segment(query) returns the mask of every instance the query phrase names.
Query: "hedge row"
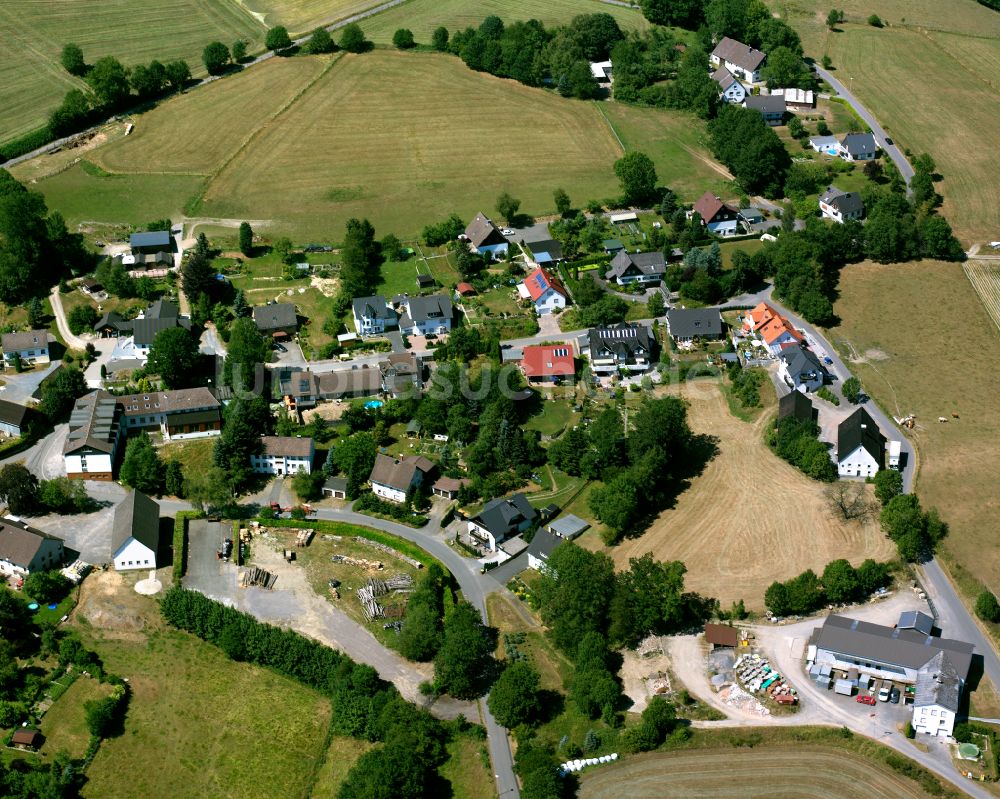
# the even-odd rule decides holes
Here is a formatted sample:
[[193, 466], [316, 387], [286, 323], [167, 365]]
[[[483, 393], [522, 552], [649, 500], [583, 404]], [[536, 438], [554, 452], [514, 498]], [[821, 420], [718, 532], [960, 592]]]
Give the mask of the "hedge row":
[[388, 533], [347, 523], [309, 519], [304, 522], [284, 519], [276, 519], [265, 524], [270, 527], [285, 527], [299, 529], [306, 527], [313, 529], [320, 533], [327, 533], [345, 536], [354, 536], [363, 538], [389, 546], [403, 554], [421, 562], [426, 566], [437, 564], [448, 574], [447, 569], [434, 558], [414, 543]]
[[188, 547], [188, 527], [190, 519], [203, 518], [205, 513], [197, 511], [179, 511], [176, 515], [174, 523], [173, 540], [173, 581], [175, 585], [179, 585], [181, 579], [186, 572], [186, 563]]

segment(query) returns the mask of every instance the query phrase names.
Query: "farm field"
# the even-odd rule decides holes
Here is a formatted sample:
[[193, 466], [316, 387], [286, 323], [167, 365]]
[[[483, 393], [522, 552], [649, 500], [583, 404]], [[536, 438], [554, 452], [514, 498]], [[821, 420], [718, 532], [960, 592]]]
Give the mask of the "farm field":
[[963, 268], [965, 274], [978, 295], [986, 310], [995, 324], [1000, 328], [1000, 265], [996, 261], [978, 260], [970, 259], [964, 263]]
[[[938, 187], [945, 199], [943, 212], [964, 244], [994, 236], [995, 219], [991, 211], [1000, 200], [995, 159], [989, 149], [980, 146], [982, 132], [1000, 126], [1000, 113], [993, 99], [998, 81], [991, 67], [1000, 64], [1000, 15], [970, 0], [955, 0], [951, 2], [884, 0], [868, 3], [852, 0], [844, 5], [848, 21], [835, 33], [827, 32], [824, 21], [829, 8], [815, 1], [776, 1], [774, 7], [788, 12], [788, 20], [801, 33], [808, 56], [830, 55], [838, 78], [852, 89], [902, 147], [933, 154], [944, 180]], [[890, 25], [880, 31], [863, 23], [873, 11]], [[900, 96], [921, 98], [919, 102], [899, 102]]]
[[230, 0], [238, 3], [268, 28], [278, 25], [285, 25], [293, 37], [310, 31], [322, 24], [328, 24], [363, 11], [379, 4], [379, 0]]
[[582, 799], [615, 799], [622, 796], [638, 799], [714, 799], [792, 796], [802, 799], [824, 799], [835, 796], [845, 799], [927, 799], [931, 797], [917, 783], [881, 765], [832, 747], [785, 743], [779, 747], [757, 746], [750, 750], [736, 749], [648, 753], [589, 771], [582, 777], [578, 796]]
[[412, 0], [361, 22], [362, 28], [370, 39], [378, 43], [390, 43], [395, 30], [405, 27], [411, 29], [418, 44], [429, 44], [434, 29], [443, 25], [453, 34], [468, 27], [477, 27], [487, 16], [496, 15], [508, 23], [518, 20], [537, 19], [547, 27], [570, 22], [573, 17], [582, 14], [607, 13], [614, 16], [623, 30], [642, 30], [649, 26], [639, 10], [610, 5], [594, 0], [484, 0], [472, 4], [466, 0]]
[[201, 58], [203, 47], [215, 38], [229, 44], [242, 37], [254, 48], [263, 42], [265, 28], [233, 0], [162, 0], [153, 4], [144, 0], [91, 0], [85, 3], [48, 0], [9, 0], [0, 5], [0, 105], [6, 110], [0, 129], [0, 143], [42, 126], [68, 89], [84, 85], [64, 71], [59, 61], [62, 46], [69, 41], [80, 45], [89, 64], [106, 55], [114, 55], [128, 67], [155, 59], [165, 62], [185, 58], [195, 75], [204, 74]]
[[[857, 565], [867, 557], [885, 561], [895, 556], [895, 548], [872, 521], [864, 524], [842, 522], [833, 516], [824, 499], [824, 485], [810, 479], [769, 451], [762, 438], [774, 412], [764, 412], [754, 423], [743, 422], [731, 415], [721, 389], [715, 382], [702, 380], [670, 388], [689, 402], [689, 421], [694, 433], [713, 437], [719, 451], [677, 500], [675, 506], [664, 511], [642, 536], [625, 540], [608, 551], [619, 569], [627, 568], [629, 559], [651, 552], [658, 560], [682, 560], [687, 567], [685, 588], [719, 598], [723, 606], [742, 598], [752, 608], [761, 608], [764, 591], [771, 582], [791, 577], [810, 567], [818, 572], [831, 560], [843, 557]], [[597, 546], [601, 543], [589, 534], [582, 539], [586, 545]]]
[[[917, 491], [924, 505], [938, 508], [951, 530], [943, 545], [947, 566], [957, 564], [981, 582], [995, 586], [1000, 580], [1000, 553], [993, 544], [993, 533], [1000, 524], [1000, 505], [995, 488], [996, 466], [996, 442], [1000, 437], [1000, 377], [985, 365], [999, 346], [997, 329], [964, 275], [962, 265], [931, 262], [892, 266], [863, 263], [843, 270], [835, 313], [842, 320], [840, 326], [830, 331], [830, 338], [863, 383], [864, 388], [888, 412], [896, 416], [914, 413], [918, 426], [909, 434], [918, 451]], [[953, 320], [961, 320], [961, 346], [955, 346]], [[934, 308], [933, 314], [922, 314], [917, 322], [912, 311], [917, 308]], [[949, 423], [938, 424], [939, 416], [949, 417]]]

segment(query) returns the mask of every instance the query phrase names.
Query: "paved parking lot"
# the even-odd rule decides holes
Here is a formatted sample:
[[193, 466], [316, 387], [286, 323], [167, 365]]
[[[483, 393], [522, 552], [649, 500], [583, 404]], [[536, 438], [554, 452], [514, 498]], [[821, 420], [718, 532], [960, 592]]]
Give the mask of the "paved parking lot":
[[190, 520], [189, 527], [187, 565], [186, 574], [183, 581], [185, 587], [202, 593], [216, 600], [231, 604], [235, 601], [237, 588], [238, 568], [232, 561], [225, 562], [217, 558], [216, 554], [224, 539], [231, 536], [232, 527], [226, 524], [204, 520]]
[[912, 705], [904, 704], [904, 687], [902, 683], [896, 684], [900, 691], [901, 696], [898, 704], [878, 701], [878, 693], [883, 684], [887, 687], [893, 685], [888, 681], [877, 680], [874, 692], [870, 694], [876, 699], [876, 705], [869, 705], [857, 701], [859, 695], [869, 695], [869, 690], [856, 691], [854, 696], [846, 696], [836, 693], [832, 687], [825, 692], [829, 700], [838, 706], [843, 712], [851, 714], [860, 721], [869, 720], [874, 731], [880, 728], [897, 729], [912, 718]]

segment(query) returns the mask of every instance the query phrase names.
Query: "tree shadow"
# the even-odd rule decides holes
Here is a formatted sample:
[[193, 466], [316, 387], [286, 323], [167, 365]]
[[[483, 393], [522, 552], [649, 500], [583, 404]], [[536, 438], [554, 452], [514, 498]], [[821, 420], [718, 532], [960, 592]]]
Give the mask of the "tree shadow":
[[692, 484], [695, 478], [701, 475], [709, 463], [715, 458], [719, 451], [719, 439], [715, 436], [707, 434], [697, 434], [692, 436], [684, 457], [669, 479], [665, 480], [661, 486], [659, 501], [653, 504], [647, 517], [644, 521], [643, 528], [664, 510], [675, 508], [678, 499]]
[[536, 713], [538, 721], [543, 724], [547, 723], [557, 718], [564, 712], [566, 704], [566, 697], [558, 691], [547, 689], [541, 689], [537, 694], [537, 708]]

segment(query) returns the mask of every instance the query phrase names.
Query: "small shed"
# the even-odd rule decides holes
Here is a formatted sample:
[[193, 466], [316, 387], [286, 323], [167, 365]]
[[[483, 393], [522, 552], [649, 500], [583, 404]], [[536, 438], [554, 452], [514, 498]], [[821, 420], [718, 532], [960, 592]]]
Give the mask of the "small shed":
[[21, 728], [14, 732], [11, 741], [11, 745], [15, 747], [26, 748], [36, 750], [41, 746], [44, 741], [43, 735], [37, 729]]
[[330, 497], [336, 499], [347, 499], [346, 492], [347, 486], [347, 482], [346, 478], [338, 477], [329, 477], [324, 483], [321, 494], [325, 497]]
[[570, 540], [576, 537], [590, 527], [589, 523], [575, 515], [569, 514], [558, 519], [548, 524], [546, 529], [553, 534], [560, 538]]
[[464, 281], [457, 284], [456, 291], [459, 295], [464, 297], [473, 296], [477, 294], [476, 288], [469, 283]]
[[547, 521], [558, 515], [561, 509], [556, 503], [550, 503], [540, 510], [539, 513], [540, 517], [543, 522]]
[[418, 419], [411, 419], [405, 429], [406, 434], [408, 438], [419, 438], [422, 430], [422, 426]]
[[619, 239], [609, 239], [602, 242], [602, 246], [605, 252], [612, 255], [625, 249], [624, 245]]
[[417, 288], [421, 290], [435, 287], [436, 282], [433, 276], [429, 274], [418, 274], [416, 277]]
[[737, 629], [727, 625], [713, 624], [706, 624], [704, 630], [706, 642], [712, 645], [713, 649], [724, 648], [734, 648], [738, 645], [739, 639], [739, 633]]

